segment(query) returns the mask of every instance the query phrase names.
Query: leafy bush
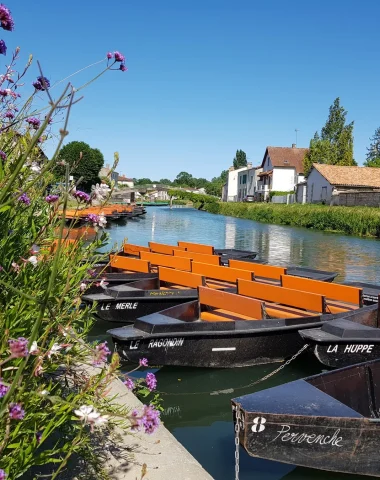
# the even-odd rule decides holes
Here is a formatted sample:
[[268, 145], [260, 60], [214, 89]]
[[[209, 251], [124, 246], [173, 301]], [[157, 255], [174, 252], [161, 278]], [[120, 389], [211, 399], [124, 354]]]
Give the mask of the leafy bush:
[[[70, 113], [77, 100], [76, 92], [70, 84], [55, 99], [51, 96], [49, 80], [41, 73], [33, 83], [34, 93], [22, 104], [20, 100], [20, 87], [31, 63], [19, 75], [14, 69], [20, 53], [17, 49], [0, 79], [0, 105], [1, 125], [0, 148], [0, 328], [2, 335], [0, 342], [0, 479], [14, 480], [33, 470], [33, 476], [43, 464], [50, 464], [50, 479], [57, 479], [72, 455], [85, 458], [88, 465], [97, 467], [96, 478], [105, 478], [93, 449], [95, 434], [97, 443], [112, 437], [115, 426], [153, 431], [158, 423], [158, 412], [152, 407], [145, 407], [143, 412], [130, 413], [128, 408], [115, 405], [106, 397], [109, 382], [117, 375], [118, 357], [114, 353], [110, 363], [105, 362], [110, 351], [105, 343], [92, 344], [86, 343], [86, 336], [93, 322], [90, 309], [81, 307], [81, 294], [88, 287], [85, 279], [94, 274], [93, 262], [84, 260], [94, 257], [95, 252], [108, 242], [106, 235], [99, 230], [95, 241], [87, 246], [82, 238], [69, 243], [70, 229], [65, 222], [68, 199], [72, 196], [82, 203], [91, 203], [91, 196], [100, 200], [102, 189], [95, 187], [89, 196], [69, 183], [69, 165], [65, 165], [65, 183], [59, 192], [48, 193], [48, 187], [53, 181], [56, 172], [58, 152], [67, 133], [67, 126]], [[49, 139], [51, 121], [57, 112], [65, 112], [65, 120], [61, 126], [57, 148], [49, 161], [43, 154], [40, 145]], [[107, 54], [105, 68], [96, 78], [111, 69], [125, 70], [122, 53]], [[13, 30], [13, 20], [9, 11], [4, 5], [0, 5], [0, 24], [6, 30]], [[47, 107], [41, 117], [35, 113], [34, 98], [42, 92], [46, 93]], [[90, 221], [98, 228], [105, 224], [101, 215], [92, 214]], [[91, 374], [86, 368], [79, 373], [78, 365], [98, 365], [98, 370]], [[151, 378], [142, 391], [154, 389], [154, 382]]]
[[310, 204], [292, 204], [288, 205], [284, 204], [260, 203], [229, 203], [218, 203], [206, 204], [204, 208], [211, 213], [215, 213], [253, 220], [268, 223], [289, 225], [301, 227], [312, 228], [320, 230], [340, 232], [345, 234], [363, 236], [380, 237], [380, 212], [378, 208], [362, 207], [356, 207], [330, 206]]
[[270, 199], [275, 196], [284, 196], [290, 194], [294, 194], [294, 191], [271, 191], [269, 197], [270, 195]]

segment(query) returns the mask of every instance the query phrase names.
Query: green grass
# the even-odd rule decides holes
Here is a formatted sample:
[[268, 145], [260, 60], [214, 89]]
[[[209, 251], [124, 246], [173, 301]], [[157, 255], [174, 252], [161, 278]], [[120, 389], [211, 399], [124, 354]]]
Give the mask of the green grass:
[[352, 235], [374, 237], [380, 237], [380, 209], [368, 207], [346, 207], [305, 204], [293, 204], [289, 205], [283, 204], [257, 203], [253, 204], [241, 203], [212, 203], [204, 205], [204, 210], [213, 213], [220, 214], [262, 222], [302, 227], [326, 231], [337, 232]]

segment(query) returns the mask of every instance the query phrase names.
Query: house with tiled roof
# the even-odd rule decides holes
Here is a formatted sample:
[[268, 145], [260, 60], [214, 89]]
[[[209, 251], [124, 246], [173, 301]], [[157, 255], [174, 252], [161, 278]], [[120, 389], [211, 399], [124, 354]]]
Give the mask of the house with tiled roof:
[[332, 197], [342, 192], [352, 191], [361, 192], [365, 191], [367, 192], [380, 191], [380, 168], [352, 166], [344, 166], [321, 164], [314, 163], [306, 181], [306, 191], [304, 195], [307, 203], [316, 203], [320, 202], [327, 203], [331, 203]]
[[294, 192], [296, 185], [304, 180], [304, 171], [303, 164], [304, 158], [308, 151], [308, 148], [297, 148], [295, 144], [290, 147], [275, 147], [267, 146], [261, 166], [262, 170], [258, 175], [257, 189], [257, 193], [260, 200], [268, 200], [271, 191]]

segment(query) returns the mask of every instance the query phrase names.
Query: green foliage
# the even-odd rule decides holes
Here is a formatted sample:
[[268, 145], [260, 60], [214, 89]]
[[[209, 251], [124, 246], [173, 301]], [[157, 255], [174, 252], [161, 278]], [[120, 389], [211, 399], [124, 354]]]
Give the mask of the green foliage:
[[349, 166], [356, 165], [353, 155], [353, 131], [354, 121], [346, 125], [346, 118], [347, 112], [340, 104], [339, 96], [330, 107], [329, 112], [329, 116], [324, 127], [322, 128], [320, 136], [317, 131], [310, 143], [309, 151], [304, 160], [304, 172], [306, 176], [309, 173], [313, 163], [321, 163], [335, 165], [342, 165]]
[[162, 179], [160, 179], [159, 183], [163, 185], [172, 185], [172, 181], [168, 179], [164, 178]]
[[[75, 182], [82, 177], [83, 179], [80, 184], [81, 189], [89, 192], [93, 184], [99, 183], [99, 172], [104, 164], [104, 157], [98, 148], [92, 148], [85, 142], [74, 141], [65, 145], [59, 152], [59, 161], [63, 161], [69, 164], [71, 168], [71, 173], [74, 177]], [[65, 168], [62, 166], [57, 169], [58, 178], [62, 180], [64, 176]]]
[[176, 177], [173, 182], [173, 185], [182, 186], [186, 186], [191, 188], [195, 188], [195, 179], [192, 175], [187, 172], [184, 172], [184, 171], [179, 173]]
[[202, 194], [198, 194], [184, 191], [185, 190], [174, 189], [170, 189], [168, 193], [170, 197], [176, 197], [176, 199], [188, 200], [194, 203], [195, 204], [203, 204], [214, 203], [218, 201], [218, 198], [211, 196]]
[[138, 179], [134, 178], [133, 181], [134, 181], [134, 185], [150, 185], [154, 183], [148, 178], [144, 178]]
[[277, 196], [284, 196], [289, 194], [293, 194], [295, 192], [293, 191], [270, 191], [270, 198]]
[[364, 166], [371, 167], [380, 167], [380, 127], [378, 127], [375, 132], [373, 136], [370, 140], [371, 142], [369, 148], [367, 148], [366, 161], [364, 162]]
[[233, 160], [233, 165], [235, 169], [241, 168], [242, 167], [247, 166], [247, 159], [246, 154], [245, 152], [241, 150], [238, 150], [237, 149], [236, 154]]
[[213, 203], [205, 204], [204, 209], [212, 213], [220, 214], [253, 220], [267, 223], [289, 225], [333, 232], [338, 232], [350, 235], [380, 237], [380, 212], [378, 208], [364, 207], [355, 207], [331, 206], [308, 204], [294, 204], [250, 203], [215, 202]]

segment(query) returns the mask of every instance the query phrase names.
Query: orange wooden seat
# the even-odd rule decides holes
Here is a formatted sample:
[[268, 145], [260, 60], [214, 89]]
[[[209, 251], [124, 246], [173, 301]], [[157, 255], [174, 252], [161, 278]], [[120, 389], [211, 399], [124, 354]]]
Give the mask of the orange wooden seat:
[[215, 265], [221, 265], [221, 258], [219, 255], [215, 255], [201, 254], [199, 253], [182, 250], [175, 250], [174, 252], [174, 256], [180, 256], [184, 257], [189, 258], [196, 262]]
[[149, 245], [151, 252], [163, 254], [168, 255], [173, 255], [174, 250], [184, 250], [181, 247], [157, 243], [155, 242], [149, 242]]
[[121, 269], [132, 272], [138, 272], [147, 273], [151, 272], [150, 262], [143, 260], [117, 255], [110, 255], [110, 266], [116, 268]]
[[361, 288], [337, 284], [287, 275], [283, 275], [281, 278], [281, 284], [283, 287], [302, 291], [320, 294], [325, 296], [329, 313], [338, 313], [359, 308], [363, 306], [363, 294]]
[[126, 254], [138, 257], [141, 251], [143, 251], [150, 252], [150, 248], [148, 247], [136, 245], [128, 243], [125, 243], [123, 246], [123, 252]]
[[193, 262], [191, 272], [196, 273], [203, 275], [208, 278], [213, 279], [220, 280], [231, 283], [236, 284], [237, 279], [240, 278], [247, 280], [254, 280], [254, 273], [246, 270], [242, 270], [221, 266], [212, 265], [203, 263]]
[[255, 273], [255, 278], [260, 277], [268, 278], [273, 279], [280, 281], [281, 275], [285, 275], [287, 273], [287, 269], [283, 267], [261, 264], [253, 262], [246, 262], [232, 259], [228, 261], [231, 268], [236, 268], [244, 270], [248, 270]]
[[[140, 254], [140, 258], [148, 261], [153, 265], [161, 266], [187, 271], [191, 271], [191, 259], [186, 258], [182, 257], [177, 257], [149, 252], [141, 251]], [[193, 273], [198, 273], [197, 271]]]
[[200, 319], [206, 321], [222, 321], [245, 320], [260, 320], [265, 318], [265, 311], [263, 302], [255, 299], [242, 296], [235, 294], [212, 289], [205, 287], [198, 287]]
[[192, 288], [196, 288], [199, 286], [205, 286], [205, 277], [200, 275], [185, 271], [176, 270], [171, 268], [159, 267], [158, 270], [158, 275], [160, 282], [164, 282], [178, 286], [178, 285], [187, 287]]
[[214, 254], [214, 248], [213, 246], [195, 243], [190, 242], [178, 241], [178, 246], [182, 247], [189, 251], [197, 253], [212, 255]]
[[310, 316], [316, 313], [326, 313], [326, 302], [324, 296], [313, 293], [299, 291], [278, 286], [270, 285], [238, 279], [237, 284], [237, 290], [238, 294], [255, 298], [265, 301], [266, 310], [267, 314], [276, 318], [292, 318], [302, 316]]

